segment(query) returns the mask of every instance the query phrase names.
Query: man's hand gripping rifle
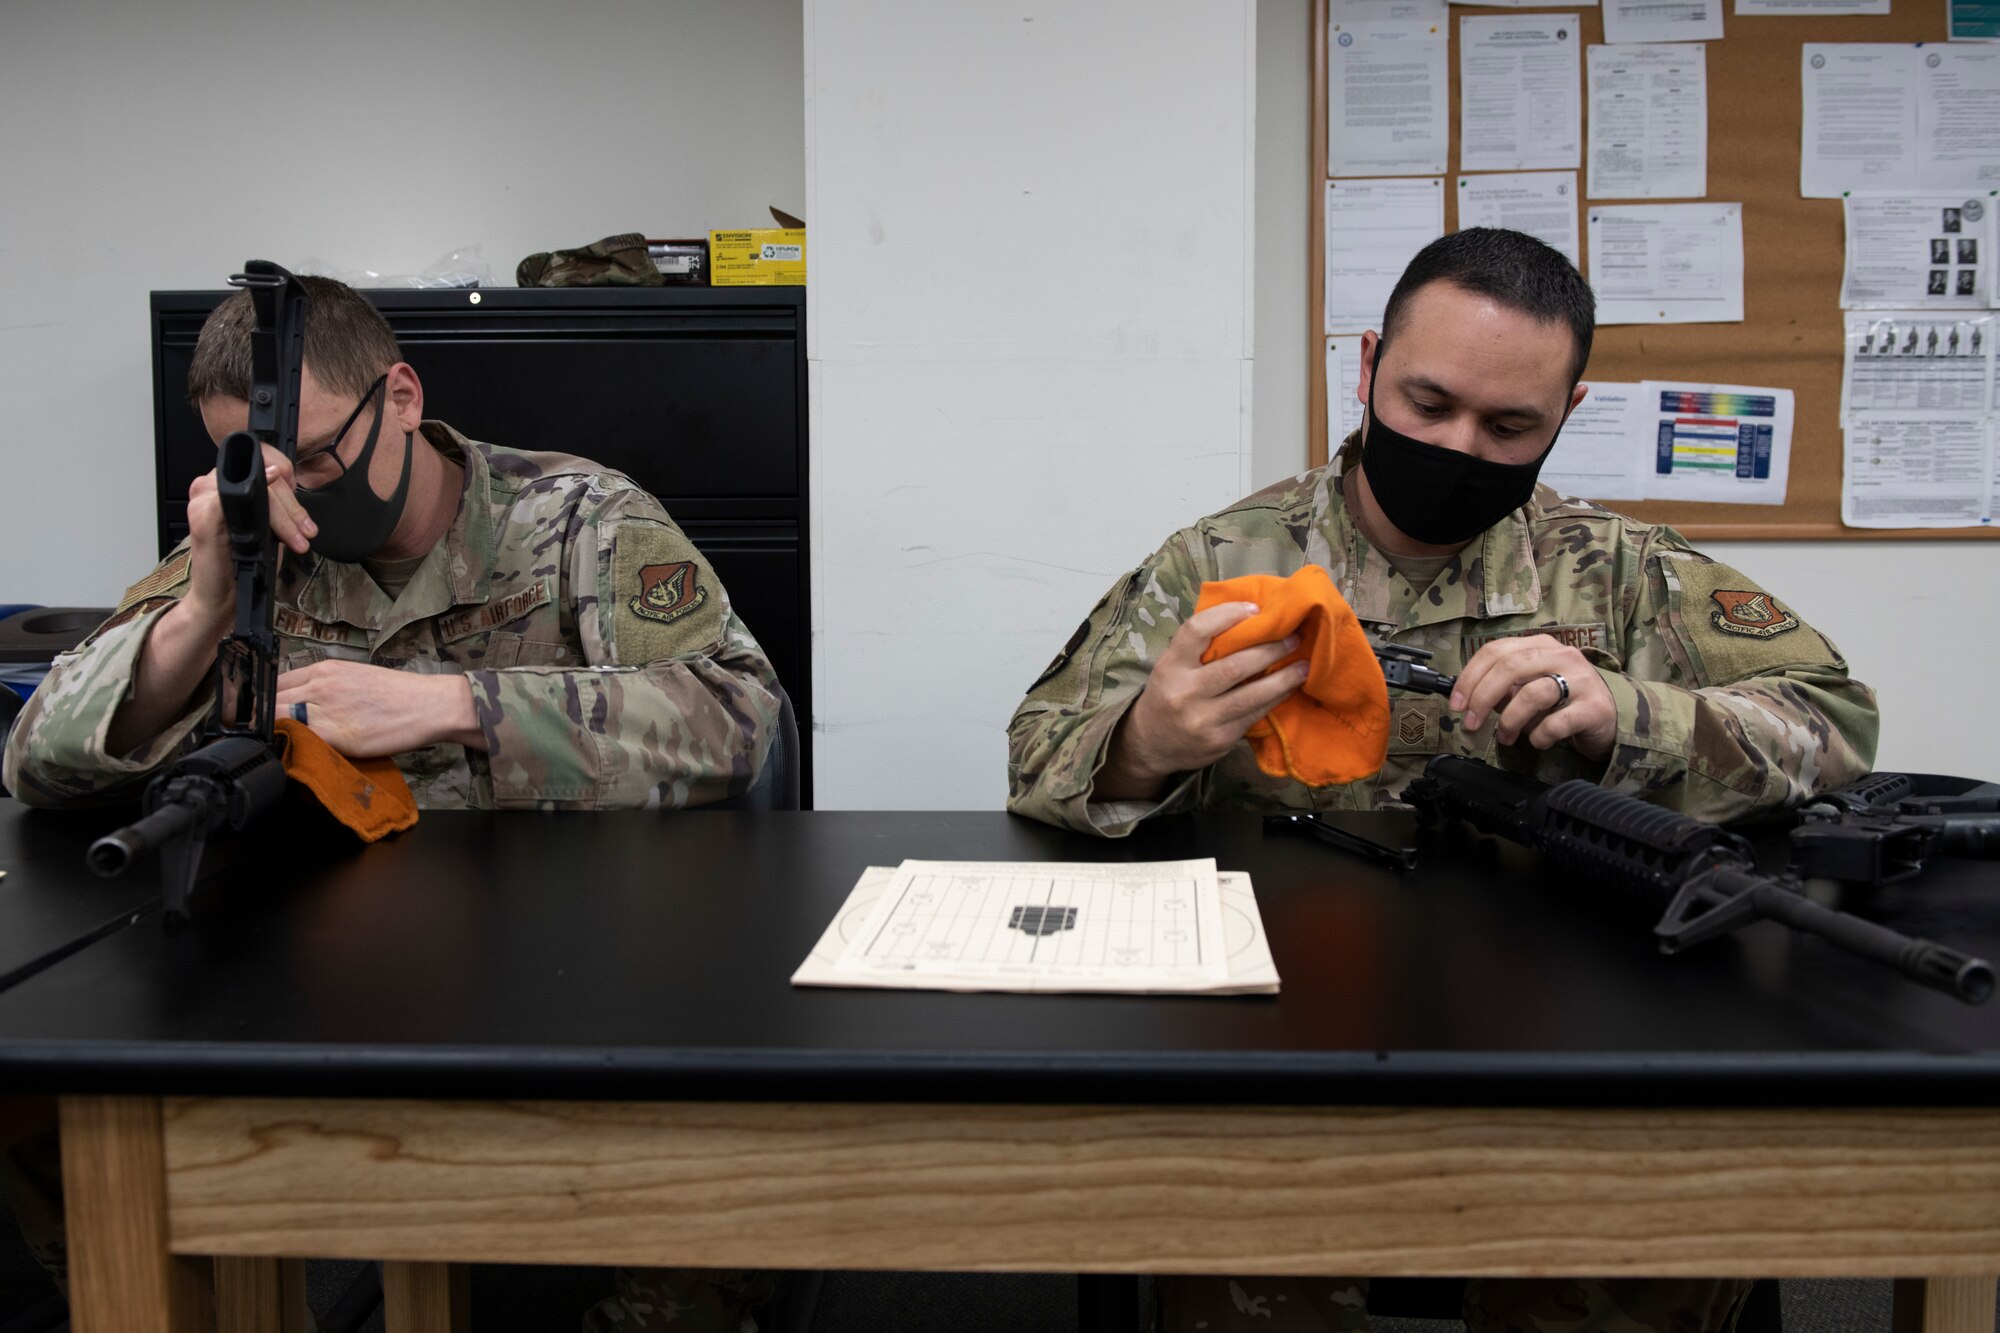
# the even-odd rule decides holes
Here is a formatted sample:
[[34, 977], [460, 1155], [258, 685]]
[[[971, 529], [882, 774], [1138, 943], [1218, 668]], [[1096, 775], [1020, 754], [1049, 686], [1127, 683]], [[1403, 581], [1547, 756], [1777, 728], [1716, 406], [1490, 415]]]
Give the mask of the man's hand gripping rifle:
[[1579, 779], [1550, 786], [1469, 758], [1438, 755], [1401, 795], [1427, 823], [1460, 822], [1539, 851], [1555, 864], [1591, 882], [1608, 884], [1640, 907], [1663, 912], [1654, 930], [1663, 952], [1672, 953], [1761, 919], [1772, 919], [1889, 966], [1915, 980], [1974, 1004], [1993, 993], [1993, 971], [1987, 962], [1818, 904], [1803, 893], [1803, 882], [1792, 875], [1772, 877], [1758, 873], [1750, 845], [1738, 835]]
[[202, 878], [207, 839], [218, 829], [237, 830], [278, 802], [287, 781], [273, 743], [278, 651], [274, 597], [278, 550], [270, 525], [264, 451], [267, 443], [292, 460], [296, 455], [303, 340], [308, 297], [299, 280], [275, 263], [252, 259], [230, 283], [248, 289], [255, 314], [248, 429], [228, 435], [218, 450], [216, 479], [234, 570], [235, 598], [233, 631], [219, 644], [215, 672], [216, 704], [203, 728], [201, 744], [155, 777], [146, 788], [143, 818], [93, 843], [87, 861], [100, 874], [112, 877], [155, 848], [161, 853], [166, 911], [170, 919], [188, 916], [194, 891]]

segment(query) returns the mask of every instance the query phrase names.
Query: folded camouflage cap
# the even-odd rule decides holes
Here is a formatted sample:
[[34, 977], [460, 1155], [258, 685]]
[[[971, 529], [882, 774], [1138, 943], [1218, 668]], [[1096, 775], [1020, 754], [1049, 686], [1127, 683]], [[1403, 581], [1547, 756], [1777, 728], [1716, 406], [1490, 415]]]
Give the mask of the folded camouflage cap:
[[663, 279], [649, 253], [646, 238], [637, 232], [612, 235], [584, 247], [532, 254], [518, 263], [516, 274], [518, 287], [618, 286], [660, 286]]

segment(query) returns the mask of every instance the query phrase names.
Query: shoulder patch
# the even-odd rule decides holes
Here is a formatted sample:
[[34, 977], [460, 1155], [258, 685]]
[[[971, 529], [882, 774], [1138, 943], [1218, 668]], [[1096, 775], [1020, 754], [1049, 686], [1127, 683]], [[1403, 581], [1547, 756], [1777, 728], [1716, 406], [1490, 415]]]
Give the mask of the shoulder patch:
[[1696, 554], [1676, 554], [1660, 559], [1657, 567], [1673, 592], [1664, 624], [1684, 651], [1700, 685], [1725, 684], [1771, 670], [1803, 665], [1845, 666], [1832, 647], [1779, 600], [1733, 568]]
[[191, 566], [191, 552], [185, 548], [173, 554], [146, 576], [126, 589], [116, 606], [114, 614], [122, 612], [144, 601], [164, 595], [188, 580]]
[[670, 623], [698, 609], [707, 599], [707, 590], [701, 583], [697, 568], [691, 560], [642, 566], [638, 572], [638, 591], [629, 599], [629, 609], [636, 615], [663, 623]]
[[1091, 620], [1087, 618], [1082, 621], [1064, 646], [1050, 663], [1029, 686], [1030, 692], [1041, 686], [1064, 668], [1089, 636], [1092, 626]]
[[1798, 629], [1800, 621], [1781, 607], [1765, 592], [1746, 589], [1715, 589], [1710, 595], [1715, 608], [1709, 616], [1716, 628], [1725, 632], [1766, 639]]
[[666, 523], [624, 522], [611, 529], [610, 584], [600, 593], [608, 637], [619, 665], [640, 665], [652, 661], [706, 651], [723, 639], [729, 602], [709, 565], [685, 535]]

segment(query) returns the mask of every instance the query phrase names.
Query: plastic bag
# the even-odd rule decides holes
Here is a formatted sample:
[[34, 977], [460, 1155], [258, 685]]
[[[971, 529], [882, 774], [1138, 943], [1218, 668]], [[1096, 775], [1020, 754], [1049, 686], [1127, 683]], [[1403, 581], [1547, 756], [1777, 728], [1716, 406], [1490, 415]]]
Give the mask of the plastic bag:
[[404, 274], [385, 274], [370, 270], [346, 270], [314, 257], [302, 260], [293, 268], [295, 272], [334, 278], [356, 288], [389, 288], [446, 289], [479, 287], [490, 281], [490, 266], [481, 256], [481, 246], [475, 243], [452, 250], [419, 272]]

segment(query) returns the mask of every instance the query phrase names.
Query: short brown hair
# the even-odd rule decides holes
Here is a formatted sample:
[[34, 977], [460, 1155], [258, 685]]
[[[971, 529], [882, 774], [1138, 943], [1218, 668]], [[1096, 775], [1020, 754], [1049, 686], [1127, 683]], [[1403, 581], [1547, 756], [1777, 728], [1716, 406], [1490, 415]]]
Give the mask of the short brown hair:
[[[299, 275], [310, 301], [306, 319], [303, 355], [320, 387], [338, 394], [358, 397], [403, 356], [391, 327], [373, 305], [348, 285], [327, 277]], [[251, 337], [256, 321], [249, 291], [238, 290], [218, 305], [204, 323], [195, 347], [188, 378], [188, 396], [195, 404], [216, 397], [248, 400], [253, 380]]]

